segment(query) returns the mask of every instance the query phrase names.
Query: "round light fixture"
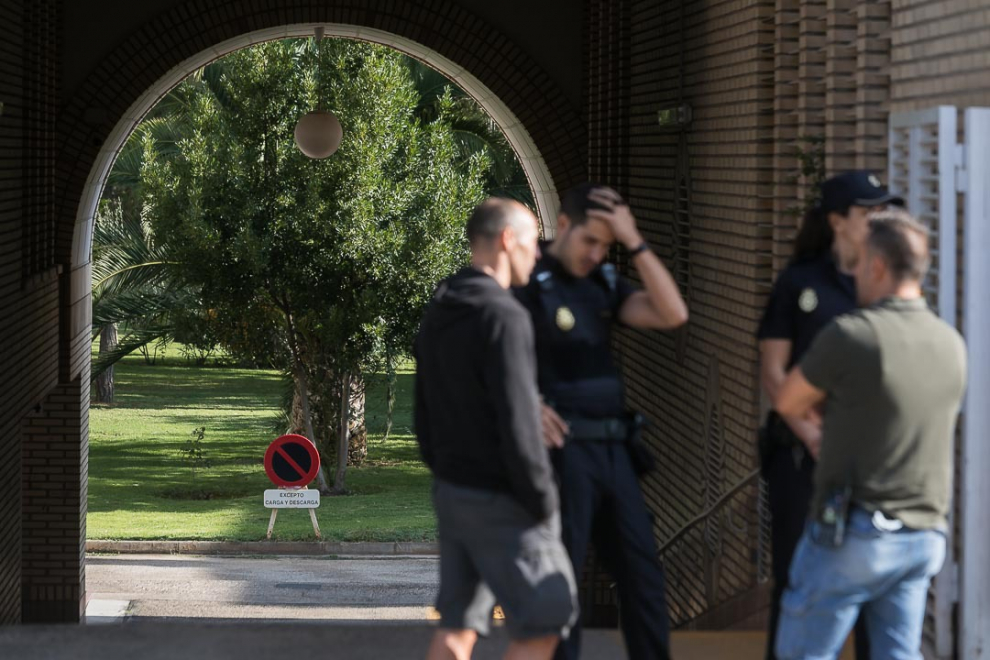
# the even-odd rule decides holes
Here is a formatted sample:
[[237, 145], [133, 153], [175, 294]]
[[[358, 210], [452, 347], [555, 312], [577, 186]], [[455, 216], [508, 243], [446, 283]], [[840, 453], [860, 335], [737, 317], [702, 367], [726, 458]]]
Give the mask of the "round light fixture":
[[294, 131], [295, 143], [302, 153], [311, 158], [318, 159], [326, 158], [334, 153], [338, 148], [342, 139], [342, 127], [337, 117], [332, 112], [317, 110], [308, 113], [301, 118], [297, 124]]

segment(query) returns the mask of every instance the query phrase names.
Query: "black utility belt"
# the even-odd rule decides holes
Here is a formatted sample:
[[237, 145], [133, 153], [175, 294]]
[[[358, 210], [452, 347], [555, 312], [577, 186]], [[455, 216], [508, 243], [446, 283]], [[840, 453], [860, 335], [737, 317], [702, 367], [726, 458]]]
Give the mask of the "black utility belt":
[[575, 441], [625, 442], [630, 438], [633, 427], [633, 422], [627, 418], [612, 417], [599, 419], [581, 418], [564, 418], [570, 429], [567, 439]]
[[781, 447], [790, 448], [796, 446], [804, 446], [799, 438], [781, 417], [775, 413], [771, 413], [768, 417], [765, 425], [767, 440], [769, 443], [770, 447]]

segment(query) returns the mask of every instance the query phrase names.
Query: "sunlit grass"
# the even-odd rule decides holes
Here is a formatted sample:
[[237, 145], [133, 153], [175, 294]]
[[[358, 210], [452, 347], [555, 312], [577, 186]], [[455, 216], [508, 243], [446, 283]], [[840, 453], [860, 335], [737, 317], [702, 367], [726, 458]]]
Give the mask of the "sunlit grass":
[[[263, 472], [263, 452], [276, 435], [272, 427], [282, 388], [279, 375], [274, 371], [191, 366], [177, 354], [170, 353], [164, 364], [146, 365], [142, 356], [129, 356], [116, 367], [116, 398], [113, 406], [93, 405], [90, 415], [89, 506], [87, 537], [94, 539], [158, 539], [257, 540], [265, 537], [270, 510], [263, 508], [262, 491], [272, 486]], [[317, 515], [325, 539], [352, 541], [418, 541], [435, 539], [435, 522], [429, 495], [430, 475], [420, 461], [411, 429], [411, 370], [399, 374], [398, 399], [392, 438], [383, 443], [385, 394], [382, 378], [372, 378], [368, 388], [369, 460], [365, 466], [348, 470], [347, 484], [353, 495], [323, 498]], [[307, 511], [300, 510], [280, 511], [273, 538], [286, 540], [314, 538]], [[196, 427], [206, 427], [202, 453], [211, 466], [194, 469], [180, 451]], [[185, 499], [194, 493], [209, 493], [213, 499]]]

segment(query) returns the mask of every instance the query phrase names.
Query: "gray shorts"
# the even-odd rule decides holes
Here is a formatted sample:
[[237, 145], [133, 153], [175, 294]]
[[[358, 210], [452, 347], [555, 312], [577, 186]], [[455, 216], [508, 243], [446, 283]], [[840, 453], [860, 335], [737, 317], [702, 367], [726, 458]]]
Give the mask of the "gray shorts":
[[509, 495], [492, 491], [463, 487], [437, 480], [433, 488], [440, 540], [440, 589], [436, 605], [441, 617], [440, 627], [451, 629], [472, 629], [483, 635], [488, 635], [495, 603], [501, 604], [510, 638], [526, 639], [551, 635], [566, 637], [578, 614], [576, 585], [569, 557], [560, 539], [560, 518], [558, 513], [543, 521], [538, 521]]

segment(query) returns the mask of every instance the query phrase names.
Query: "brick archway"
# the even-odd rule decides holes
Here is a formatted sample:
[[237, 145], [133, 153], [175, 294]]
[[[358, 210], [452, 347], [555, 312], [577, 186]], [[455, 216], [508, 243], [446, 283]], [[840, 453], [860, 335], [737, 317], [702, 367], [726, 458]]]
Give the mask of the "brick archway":
[[59, 228], [56, 252], [58, 261], [73, 270], [88, 264], [94, 213], [107, 173], [126, 137], [155, 102], [188, 73], [229, 52], [267, 40], [312, 34], [316, 25], [326, 26], [328, 36], [352, 37], [391, 46], [433, 66], [463, 87], [496, 119], [522, 161], [546, 229], [553, 229], [556, 190], [586, 179], [586, 130], [575, 108], [570, 107], [551, 79], [523, 51], [475, 15], [445, 0], [410, 0], [399, 4], [385, 0], [347, 0], [328, 6], [325, 0], [298, 1], [288, 7], [278, 0], [261, 0], [250, 4], [230, 2], [208, 9], [200, 2], [187, 2], [157, 17], [112, 51], [90, 75], [65, 108], [59, 127]]
[[[31, 532], [18, 536], [18, 525], [7, 526], [13, 547], [20, 545], [20, 560], [0, 566], [8, 586], [0, 590], [0, 619], [7, 621], [78, 621], [85, 604], [85, 531], [88, 449], [89, 376], [91, 332], [91, 244], [95, 209], [111, 164], [131, 129], [169, 88], [191, 71], [228, 52], [265, 40], [310, 35], [319, 24], [329, 33], [383, 43], [427, 62], [458, 82], [497, 119], [524, 163], [534, 192], [543, 196], [544, 223], [554, 219], [548, 211], [556, 190], [586, 179], [586, 129], [576, 109], [570, 106], [551, 79], [522, 50], [482, 20], [447, 0], [320, 0], [227, 0], [210, 3], [189, 0], [156, 17], [112, 50], [60, 110], [54, 134], [43, 134], [56, 162], [44, 170], [56, 193], [48, 209], [55, 222], [54, 253], [47, 251], [47, 269], [36, 278], [32, 310], [39, 310], [27, 326], [39, 329], [38, 342], [45, 342], [45, 367], [36, 366], [40, 406], [20, 421], [24, 439], [23, 464], [8, 494], [13, 498], [19, 484], [42, 482], [52, 490], [22, 491], [20, 527]], [[54, 492], [68, 511], [65, 525], [53, 527], [44, 519]], [[65, 464], [52, 476], [45, 460], [32, 460], [59, 451]], [[62, 562], [58, 578], [48, 574], [52, 561]]]

